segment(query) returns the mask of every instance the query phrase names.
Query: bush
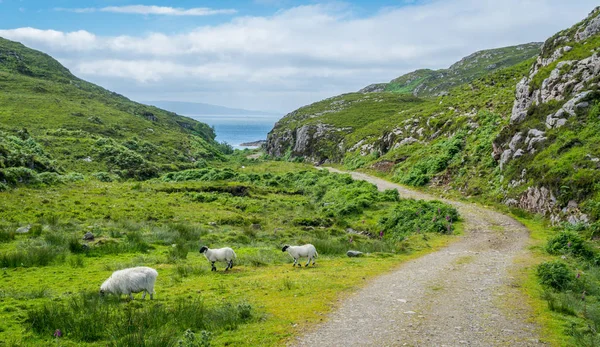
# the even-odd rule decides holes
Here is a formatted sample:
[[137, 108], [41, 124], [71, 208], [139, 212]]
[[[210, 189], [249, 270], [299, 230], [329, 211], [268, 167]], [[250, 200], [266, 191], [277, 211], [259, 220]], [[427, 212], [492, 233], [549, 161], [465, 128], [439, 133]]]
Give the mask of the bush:
[[548, 240], [546, 247], [547, 252], [553, 255], [565, 255], [570, 254], [577, 257], [581, 257], [586, 259], [590, 259], [594, 257], [594, 252], [588, 243], [582, 239], [580, 235], [571, 231], [564, 231]]
[[379, 224], [386, 232], [390, 232], [393, 238], [402, 239], [408, 234], [416, 232], [425, 232], [452, 233], [453, 229], [453, 223], [458, 220], [458, 214], [457, 210], [450, 206], [438, 201], [427, 201], [407, 199], [399, 202], [393, 210], [385, 216], [380, 219]]
[[92, 176], [93, 177], [102, 182], [112, 182], [116, 180], [118, 178], [114, 175], [106, 172], [95, 172], [97, 173], [93, 173]]
[[537, 275], [541, 284], [545, 285], [557, 290], [562, 291], [567, 289], [571, 283], [574, 275], [568, 267], [567, 264], [559, 260], [555, 260], [540, 264], [537, 269]]

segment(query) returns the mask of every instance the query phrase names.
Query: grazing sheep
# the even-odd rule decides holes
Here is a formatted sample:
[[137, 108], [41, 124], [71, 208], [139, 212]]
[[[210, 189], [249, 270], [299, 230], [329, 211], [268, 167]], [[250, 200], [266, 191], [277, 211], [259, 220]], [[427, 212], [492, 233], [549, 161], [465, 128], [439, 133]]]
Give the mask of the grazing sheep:
[[133, 293], [143, 292], [142, 299], [145, 299], [146, 293], [150, 293], [150, 298], [153, 299], [155, 282], [158, 275], [157, 271], [148, 267], [136, 267], [115, 271], [101, 286], [100, 293], [103, 294], [108, 293], [117, 295], [126, 294], [133, 300]]
[[216, 261], [227, 262], [227, 266], [225, 272], [233, 267], [233, 260], [236, 259], [236, 255], [232, 248], [227, 247], [218, 249], [210, 249], [206, 246], [202, 246], [198, 252], [203, 253], [208, 261], [211, 262], [211, 267], [212, 265], [211, 271], [217, 271], [215, 264]]
[[[306, 262], [305, 267], [309, 265], [311, 259], [314, 267], [315, 263], [315, 258], [318, 257], [318, 254], [315, 247], [311, 244], [307, 244], [302, 246], [292, 246], [286, 245], [282, 248], [282, 252], [287, 252], [291, 255], [294, 260], [293, 266], [296, 265], [299, 257], [307, 257], [308, 259], [307, 264]], [[301, 263], [297, 265], [301, 267]]]

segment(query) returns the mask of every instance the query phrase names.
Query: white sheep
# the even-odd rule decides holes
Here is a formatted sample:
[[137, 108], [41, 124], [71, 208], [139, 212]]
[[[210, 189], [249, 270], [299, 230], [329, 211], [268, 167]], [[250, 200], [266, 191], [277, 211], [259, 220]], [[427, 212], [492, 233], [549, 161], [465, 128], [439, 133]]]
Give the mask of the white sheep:
[[236, 255], [232, 248], [227, 247], [218, 249], [210, 249], [206, 246], [202, 246], [198, 252], [203, 253], [208, 261], [211, 262], [211, 267], [212, 265], [211, 271], [217, 271], [215, 264], [216, 261], [227, 262], [227, 266], [225, 272], [233, 267], [233, 260], [236, 259]]
[[143, 292], [142, 299], [145, 299], [146, 293], [150, 293], [150, 298], [153, 299], [154, 291], [154, 287], [158, 274], [156, 270], [148, 267], [136, 267], [115, 271], [101, 286], [100, 293], [103, 294], [108, 293], [118, 295], [124, 294], [129, 296], [133, 301], [133, 293]]
[[[296, 265], [299, 257], [307, 257], [308, 259], [307, 264], [306, 262], [305, 267], [309, 265], [311, 259], [314, 267], [315, 263], [315, 258], [318, 257], [318, 254], [315, 247], [311, 244], [307, 244], [302, 246], [292, 246], [286, 245], [282, 248], [282, 252], [286, 251], [291, 255], [294, 260], [293, 266]], [[297, 265], [301, 267], [301, 263]]]

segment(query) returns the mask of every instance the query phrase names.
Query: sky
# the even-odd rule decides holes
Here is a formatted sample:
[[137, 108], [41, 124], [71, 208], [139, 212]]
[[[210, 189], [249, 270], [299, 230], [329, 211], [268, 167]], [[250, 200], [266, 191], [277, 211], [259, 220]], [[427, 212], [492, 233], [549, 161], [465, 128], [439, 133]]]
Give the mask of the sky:
[[387, 0], [308, 1], [280, 0], [219, 1], [109, 0], [0, 0], [0, 36], [48, 53], [68, 68], [77, 76], [138, 101], [167, 100], [210, 103], [229, 107], [287, 113], [301, 106], [329, 97], [357, 90], [372, 83], [384, 82], [419, 68], [444, 69], [461, 58], [479, 50], [542, 41], [581, 20], [598, 4], [596, 0]]

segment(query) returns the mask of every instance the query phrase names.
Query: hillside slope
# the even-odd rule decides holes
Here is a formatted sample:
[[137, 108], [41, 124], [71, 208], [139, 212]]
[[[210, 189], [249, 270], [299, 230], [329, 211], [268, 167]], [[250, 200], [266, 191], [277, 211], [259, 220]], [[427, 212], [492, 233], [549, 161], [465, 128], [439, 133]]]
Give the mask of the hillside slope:
[[[433, 185], [456, 189], [468, 196], [478, 195], [488, 199], [548, 215], [555, 221], [568, 220], [574, 223], [596, 220], [600, 215], [599, 201], [600, 119], [598, 84], [600, 80], [600, 8], [596, 8], [585, 20], [547, 40], [539, 57], [491, 73], [453, 88], [445, 95], [437, 97], [419, 97], [391, 92], [354, 93], [338, 96], [300, 108], [283, 118], [270, 133], [266, 149], [274, 157], [299, 158], [317, 163], [340, 162], [350, 169], [368, 167], [383, 171], [401, 183], [414, 186]], [[428, 77], [428, 70], [418, 70], [415, 74]]]
[[[85, 173], [110, 171], [124, 177], [146, 178], [171, 169], [193, 167], [199, 159], [220, 157], [219, 145], [214, 141], [215, 134], [208, 125], [155, 107], [140, 104], [76, 77], [50, 56], [28, 48], [21, 44], [0, 38], [0, 163], [0, 182], [24, 182], [22, 168], [37, 172], [48, 171], [60, 173], [72, 171]], [[36, 151], [24, 150], [27, 146], [18, 145], [19, 141], [35, 142]], [[37, 157], [44, 157], [46, 161], [53, 161], [53, 165], [38, 165]]]
[[385, 91], [401, 93], [408, 93], [418, 96], [435, 96], [446, 95], [452, 88], [469, 82], [498, 70], [514, 65], [538, 55], [542, 43], [535, 43], [485, 50], [474, 53], [462, 59], [446, 69], [435, 70], [423, 69], [406, 74], [386, 83], [371, 85], [358, 92], [381, 92]]

